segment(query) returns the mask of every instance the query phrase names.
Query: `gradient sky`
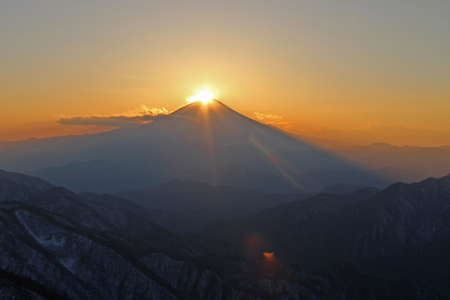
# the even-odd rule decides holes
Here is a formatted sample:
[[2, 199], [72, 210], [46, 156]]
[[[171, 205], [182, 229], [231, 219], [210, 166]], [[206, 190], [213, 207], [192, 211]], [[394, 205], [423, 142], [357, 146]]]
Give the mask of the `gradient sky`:
[[93, 131], [92, 127], [61, 126], [56, 121], [62, 117], [137, 113], [142, 105], [174, 109], [184, 104], [186, 98], [205, 85], [211, 87], [226, 104], [251, 116], [256, 112], [294, 132], [347, 142], [388, 142], [393, 144], [430, 145], [450, 144], [450, 0], [365, 0], [205, 1], [31, 0], [1, 0], [0, 5], [0, 102], [2, 109], [0, 124], [0, 140], [7, 140]]

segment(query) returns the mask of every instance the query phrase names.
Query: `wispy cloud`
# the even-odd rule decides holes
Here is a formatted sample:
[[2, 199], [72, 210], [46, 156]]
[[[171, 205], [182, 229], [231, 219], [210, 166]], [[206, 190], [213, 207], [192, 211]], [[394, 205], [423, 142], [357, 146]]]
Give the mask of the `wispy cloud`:
[[165, 108], [152, 108], [142, 105], [140, 108], [132, 110], [128, 112], [120, 114], [114, 115], [98, 115], [84, 116], [68, 117], [60, 118], [57, 122], [63, 125], [92, 125], [99, 126], [122, 127], [137, 125], [138, 124], [149, 123], [164, 115], [168, 115], [168, 110]]
[[280, 127], [284, 128], [288, 126], [289, 124], [284, 118], [283, 116], [274, 114], [269, 114], [258, 112], [254, 112], [254, 118], [258, 121], [265, 124], [273, 126]]

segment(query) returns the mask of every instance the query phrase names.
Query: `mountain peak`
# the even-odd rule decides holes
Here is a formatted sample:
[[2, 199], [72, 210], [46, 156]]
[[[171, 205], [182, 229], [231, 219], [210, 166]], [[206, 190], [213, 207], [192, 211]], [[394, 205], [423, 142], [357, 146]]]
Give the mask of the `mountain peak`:
[[198, 101], [190, 103], [176, 110], [169, 115], [179, 117], [197, 117], [203, 115], [212, 115], [210, 114], [219, 115], [223, 115], [223, 116], [232, 114], [241, 116], [241, 114], [234, 110], [229, 107], [220, 101], [218, 100], [214, 100], [207, 104]]

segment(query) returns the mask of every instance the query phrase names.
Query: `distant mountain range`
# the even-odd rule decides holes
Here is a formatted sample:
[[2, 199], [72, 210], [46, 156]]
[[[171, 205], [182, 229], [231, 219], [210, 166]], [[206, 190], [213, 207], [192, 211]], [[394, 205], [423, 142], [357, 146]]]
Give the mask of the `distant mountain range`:
[[317, 192], [328, 186], [351, 183], [360, 186], [385, 184], [387, 181], [347, 160], [325, 151], [272, 127], [261, 124], [240, 114], [217, 100], [206, 106], [200, 103], [189, 104], [170, 114], [157, 117], [153, 122], [134, 127], [128, 127], [100, 134], [49, 139], [7, 144], [0, 149], [0, 168], [37, 175], [59, 185], [65, 186], [78, 191], [115, 192], [148, 188], [173, 180], [191, 180], [216, 185], [232, 186], [247, 189], [263, 190], [267, 192]]
[[[277, 299], [342, 299], [346, 300], [375, 299], [449, 299], [448, 281], [450, 266], [450, 222], [450, 176], [437, 179], [430, 179], [414, 184], [394, 184], [381, 191], [370, 188], [348, 193], [320, 194], [282, 203], [255, 213], [251, 212], [239, 220], [225, 221], [191, 237], [176, 235], [153, 223], [147, 209], [119, 197], [93, 194], [77, 194], [63, 188], [56, 187], [37, 178], [0, 171], [0, 299], [39, 299], [245, 299], [254, 300]], [[232, 201], [255, 203], [255, 193], [218, 188], [229, 196], [237, 197]], [[198, 183], [176, 182], [168, 186], [186, 186], [181, 190], [193, 194], [204, 187]], [[178, 203], [182, 200], [170, 200], [177, 193], [166, 186], [159, 189], [160, 193], [167, 193], [167, 203]], [[207, 207], [199, 206], [198, 218], [208, 218]], [[204, 195], [214, 195], [215, 188], [210, 187]], [[156, 196], [156, 202], [162, 202], [161, 196]], [[148, 194], [148, 202], [155, 200]]]
[[400, 146], [396, 146], [383, 143], [376, 143], [367, 146], [351, 147], [342, 147], [333, 150], [347, 159], [373, 170], [386, 178], [396, 181], [412, 182], [424, 179], [430, 177], [439, 177], [444, 176], [450, 172], [450, 146], [430, 147]]

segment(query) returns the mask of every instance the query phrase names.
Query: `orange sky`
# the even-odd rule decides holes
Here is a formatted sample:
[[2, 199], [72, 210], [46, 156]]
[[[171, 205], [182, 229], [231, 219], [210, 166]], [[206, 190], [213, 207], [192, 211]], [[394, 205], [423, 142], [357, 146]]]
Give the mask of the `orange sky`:
[[232, 1], [228, 3], [209, 1], [194, 1], [189, 4], [154, 1], [147, 3], [135, 1], [90, 1], [86, 2], [42, 0], [38, 2], [5, 1], [0, 4], [0, 34], [2, 38], [0, 80], [0, 102], [2, 109], [0, 140], [15, 140], [25, 138], [91, 132], [100, 128], [57, 125], [60, 117], [119, 114], [138, 112], [141, 106], [166, 108], [170, 111], [184, 104], [186, 98], [205, 85], [210, 86], [223, 102], [235, 109], [253, 117], [273, 115], [265, 120], [301, 134], [344, 143], [385, 142], [400, 145], [450, 145], [450, 52], [449, 19], [450, 4], [438, 1], [423, 6], [421, 1], [413, 0], [403, 5], [387, 1], [344, 1], [337, 3], [326, 1]]

